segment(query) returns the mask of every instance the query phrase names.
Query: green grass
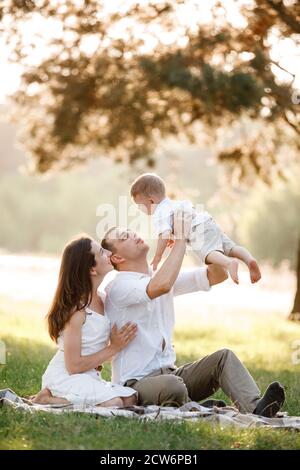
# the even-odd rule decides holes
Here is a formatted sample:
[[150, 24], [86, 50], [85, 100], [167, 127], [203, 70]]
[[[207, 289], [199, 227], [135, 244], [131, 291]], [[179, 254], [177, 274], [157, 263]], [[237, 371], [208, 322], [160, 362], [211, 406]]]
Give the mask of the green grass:
[[[2, 407], [0, 411], [0, 449], [300, 449], [300, 433], [290, 431], [278, 430], [224, 428], [206, 423], [138, 422], [121, 418], [108, 419], [79, 414], [52, 415], [44, 413], [29, 414]], [[207, 320], [203, 321], [201, 316], [187, 329], [182, 319], [178, 322], [175, 338], [178, 360], [178, 365], [196, 359], [223, 347], [232, 348], [245, 363], [263, 390], [270, 381], [278, 379], [287, 387], [287, 401], [284, 408], [291, 415], [300, 415], [300, 365], [293, 365], [291, 359], [293, 341], [300, 338], [300, 325], [290, 323], [277, 314], [247, 317], [246, 327], [242, 312], [240, 321], [234, 317], [234, 328], [229, 324]], [[47, 336], [42, 317], [38, 314], [41, 306], [30, 303], [7, 302], [0, 298], [0, 339], [5, 341], [7, 349], [7, 364], [0, 367], [0, 389], [8, 387], [22, 395], [26, 395], [36, 392], [40, 387], [41, 376], [55, 350]], [[108, 380], [110, 373], [109, 366], [105, 365], [104, 376]], [[215, 396], [228, 400], [219, 390]]]

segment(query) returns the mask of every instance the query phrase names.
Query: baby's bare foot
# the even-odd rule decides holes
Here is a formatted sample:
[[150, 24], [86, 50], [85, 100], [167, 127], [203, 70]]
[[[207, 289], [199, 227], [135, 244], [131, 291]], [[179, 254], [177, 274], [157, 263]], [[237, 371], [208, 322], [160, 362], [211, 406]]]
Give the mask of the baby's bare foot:
[[36, 404], [49, 404], [51, 400], [52, 396], [52, 395], [49, 389], [46, 388], [37, 393], [31, 401]]
[[249, 262], [248, 267], [249, 269], [251, 282], [254, 283], [258, 282], [261, 278], [261, 274], [257, 261], [254, 259], [253, 259]]
[[237, 259], [233, 259], [230, 263], [228, 267], [228, 271], [233, 281], [237, 284], [239, 284], [238, 273], [238, 271], [239, 263]]

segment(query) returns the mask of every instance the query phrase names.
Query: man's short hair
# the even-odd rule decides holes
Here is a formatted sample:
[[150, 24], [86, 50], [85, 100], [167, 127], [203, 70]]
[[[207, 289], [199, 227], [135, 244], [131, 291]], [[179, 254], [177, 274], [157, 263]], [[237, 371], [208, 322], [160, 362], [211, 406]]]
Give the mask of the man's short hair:
[[134, 197], [140, 194], [150, 197], [153, 195], [157, 195], [161, 197], [165, 197], [166, 191], [164, 182], [162, 178], [157, 175], [153, 173], [145, 173], [136, 178], [136, 179], [131, 186], [131, 197], [135, 198]]
[[101, 242], [101, 246], [105, 249], [112, 252], [113, 254], [114, 250], [114, 239], [109, 237], [110, 233], [114, 230], [117, 229], [117, 226], [113, 226], [106, 232]]
[[[118, 228], [115, 226], [113, 226], [106, 232], [101, 242], [101, 247], [109, 251], [113, 254], [115, 253], [114, 241], [115, 240], [111, 238], [110, 239], [109, 234], [114, 230]], [[117, 269], [117, 266], [111, 261], [112, 264], [115, 269]]]

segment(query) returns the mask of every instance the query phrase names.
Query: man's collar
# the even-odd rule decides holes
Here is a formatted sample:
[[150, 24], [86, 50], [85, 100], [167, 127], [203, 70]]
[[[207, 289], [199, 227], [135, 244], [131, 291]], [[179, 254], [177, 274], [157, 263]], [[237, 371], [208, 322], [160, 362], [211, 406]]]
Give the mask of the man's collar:
[[134, 277], [138, 278], [146, 276], [152, 276], [152, 270], [153, 269], [149, 268], [149, 272], [148, 274], [146, 273], [134, 271], [118, 271], [116, 277], [120, 277], [118, 276], [125, 277]]

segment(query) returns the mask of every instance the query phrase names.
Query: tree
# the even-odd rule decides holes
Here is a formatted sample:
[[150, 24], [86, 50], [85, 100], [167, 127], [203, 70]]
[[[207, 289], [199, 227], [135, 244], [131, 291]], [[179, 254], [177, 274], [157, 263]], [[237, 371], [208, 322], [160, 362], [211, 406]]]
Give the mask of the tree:
[[[300, 3], [296, 0], [258, 0], [238, 2], [239, 25], [229, 20], [225, 1], [216, 1], [210, 12], [210, 21], [203, 21], [204, 2], [195, 1], [169, 0], [142, 2], [108, 2], [97, 0], [3, 0], [0, 7], [1, 30], [11, 49], [11, 60], [22, 64], [24, 71], [20, 88], [14, 97], [18, 122], [23, 125], [22, 140], [32, 156], [33, 170], [40, 172], [67, 168], [100, 153], [131, 163], [143, 158], [149, 166], [154, 164], [153, 151], [162, 139], [169, 136], [186, 138], [193, 142], [206, 137], [216, 146], [219, 160], [227, 163], [232, 178], [251, 181], [258, 176], [269, 185], [275, 173], [285, 176], [285, 165], [292, 165], [297, 160], [300, 145], [299, 96], [294, 86], [295, 75], [274, 59], [273, 42], [287, 38], [298, 47], [300, 42]], [[234, 146], [231, 138], [225, 146], [225, 139], [238, 123], [242, 130], [235, 131]], [[31, 41], [26, 34], [25, 25], [31, 29]], [[278, 80], [278, 71], [284, 74], [284, 79]]]
[[[217, 2], [211, 11], [212, 21], [201, 22], [203, 2], [175, 0], [170, 1], [128, 2], [119, 9], [106, 8], [109, 2], [93, 0], [3, 0], [0, 12], [2, 31], [12, 49], [11, 59], [23, 65], [24, 69], [20, 90], [14, 95], [18, 122], [23, 124], [22, 139], [31, 154], [34, 170], [44, 172], [57, 168], [66, 168], [101, 152], [131, 163], [143, 157], [149, 165], [153, 165], [152, 152], [162, 138], [173, 135], [185, 137], [194, 142], [205, 134], [220, 148], [219, 159], [239, 168], [239, 177], [258, 175], [269, 183], [273, 171], [281, 172], [280, 155], [288, 144], [291, 158], [299, 148], [299, 109], [297, 96], [293, 99], [293, 73], [286, 72], [285, 81], [279, 82], [275, 72], [283, 68], [272, 59], [271, 36], [277, 35], [278, 39], [290, 37], [299, 45], [300, 7], [298, 1], [257, 0], [252, 3], [239, 2], [240, 26], [235, 26], [227, 19], [226, 2]], [[259, 124], [233, 148], [221, 148], [223, 136], [221, 129], [232, 127], [243, 120], [255, 120]], [[44, 52], [39, 61], [31, 62], [36, 49]], [[182, 22], [181, 17], [188, 6], [190, 14], [189, 22]], [[31, 28], [31, 41], [26, 34], [24, 24]]]

